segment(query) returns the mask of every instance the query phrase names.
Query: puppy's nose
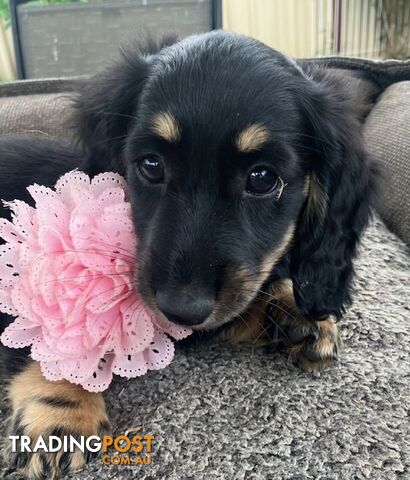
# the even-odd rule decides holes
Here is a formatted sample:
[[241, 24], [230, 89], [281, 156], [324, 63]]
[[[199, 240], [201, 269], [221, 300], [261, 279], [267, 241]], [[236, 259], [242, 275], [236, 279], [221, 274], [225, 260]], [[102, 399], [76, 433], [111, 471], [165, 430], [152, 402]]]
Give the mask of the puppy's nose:
[[199, 291], [183, 289], [179, 290], [158, 290], [156, 294], [156, 302], [158, 307], [167, 318], [174, 323], [189, 326], [198, 325], [204, 322], [211, 313], [215, 305], [215, 300], [210, 296]]

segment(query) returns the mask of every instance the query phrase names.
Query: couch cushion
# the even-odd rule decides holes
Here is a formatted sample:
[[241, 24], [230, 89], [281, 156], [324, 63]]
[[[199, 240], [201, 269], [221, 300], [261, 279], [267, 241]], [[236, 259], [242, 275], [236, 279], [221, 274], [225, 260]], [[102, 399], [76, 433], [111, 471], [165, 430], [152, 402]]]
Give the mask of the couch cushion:
[[71, 132], [67, 125], [69, 118], [69, 96], [60, 94], [49, 94], [47, 95], [38, 94], [34, 95], [0, 98], [0, 134], [22, 133], [27, 134], [28, 133], [37, 135], [44, 134], [55, 136], [69, 136]]
[[71, 132], [67, 125], [70, 112], [70, 93], [75, 87], [77, 79], [54, 79], [42, 81], [28, 81], [5, 84], [0, 84], [0, 134], [24, 133], [41, 134], [47, 134], [55, 136], [70, 136]]
[[391, 229], [410, 245], [410, 82], [400, 82], [389, 87], [380, 98], [368, 117], [365, 124], [364, 133], [368, 151], [377, 160], [381, 163], [385, 177], [381, 183], [381, 200], [377, 208], [382, 218]]

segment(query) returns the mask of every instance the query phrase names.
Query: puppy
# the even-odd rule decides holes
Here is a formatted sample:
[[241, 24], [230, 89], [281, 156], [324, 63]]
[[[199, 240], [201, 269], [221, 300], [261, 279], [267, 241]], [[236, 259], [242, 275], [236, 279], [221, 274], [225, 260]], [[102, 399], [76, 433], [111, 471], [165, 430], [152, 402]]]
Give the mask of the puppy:
[[[306, 370], [317, 370], [336, 360], [340, 344], [336, 322], [350, 301], [354, 256], [361, 235], [368, 221], [376, 171], [363, 149], [360, 123], [381, 88], [360, 73], [341, 74], [304, 61], [298, 63], [252, 39], [230, 33], [214, 32], [175, 42], [167, 41], [143, 50], [133, 47], [122, 52], [122, 58], [108, 70], [81, 84], [75, 98], [73, 124], [79, 141], [76, 147], [59, 140], [8, 137], [0, 140], [0, 194], [5, 199], [25, 198], [24, 187], [34, 181], [51, 186], [63, 172], [79, 167], [91, 174], [114, 170], [127, 178], [138, 236], [138, 287], [144, 301], [159, 315], [200, 332], [208, 331], [222, 339], [237, 342], [266, 343], [278, 337], [289, 349], [292, 358]], [[53, 434], [96, 435], [110, 426], [102, 397], [67, 382], [47, 382], [36, 364], [27, 360], [27, 352], [4, 349], [2, 362], [10, 378], [8, 393], [11, 404], [10, 432], [35, 436]], [[11, 465], [31, 479], [57, 477], [84, 464], [85, 460], [79, 452], [69, 455], [15, 454]], [[3, 317], [3, 327], [11, 320]]]

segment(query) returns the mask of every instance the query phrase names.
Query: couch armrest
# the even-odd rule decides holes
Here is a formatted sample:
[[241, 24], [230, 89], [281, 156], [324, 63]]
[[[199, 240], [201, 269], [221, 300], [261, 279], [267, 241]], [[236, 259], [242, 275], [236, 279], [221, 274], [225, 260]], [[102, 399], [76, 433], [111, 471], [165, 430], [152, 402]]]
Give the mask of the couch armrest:
[[369, 154], [381, 164], [384, 176], [381, 182], [380, 191], [380, 197], [377, 208], [380, 215], [389, 228], [403, 239], [410, 246], [410, 81], [396, 83], [389, 87], [381, 96], [367, 118], [364, 128], [364, 135]]

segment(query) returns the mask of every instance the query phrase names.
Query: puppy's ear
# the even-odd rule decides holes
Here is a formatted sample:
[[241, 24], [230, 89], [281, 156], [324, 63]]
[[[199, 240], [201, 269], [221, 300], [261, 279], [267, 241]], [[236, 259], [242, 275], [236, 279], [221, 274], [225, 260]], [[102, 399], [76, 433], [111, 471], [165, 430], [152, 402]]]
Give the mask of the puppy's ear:
[[339, 91], [338, 86], [324, 79], [318, 84], [309, 79], [310, 94], [301, 96], [300, 101], [302, 105], [307, 130], [303, 142], [308, 153], [306, 183], [305, 188], [306, 200], [298, 224], [294, 246], [291, 255], [291, 276], [293, 281], [295, 298], [301, 313], [308, 318], [320, 319], [332, 314], [339, 318], [350, 301], [350, 290], [353, 273], [353, 261], [360, 237], [369, 219], [370, 213], [370, 200], [376, 171], [368, 160], [362, 144], [360, 119], [363, 109], [350, 100], [348, 92]]
[[139, 98], [149, 73], [153, 56], [166, 46], [175, 42], [175, 37], [165, 37], [157, 43], [150, 40], [142, 47], [133, 43], [121, 49], [121, 57], [104, 71], [82, 82], [77, 95], [74, 100], [74, 112], [73, 125], [80, 143], [88, 155], [87, 173], [94, 174], [109, 170], [113, 170], [123, 173], [123, 166], [121, 160], [121, 153], [130, 124], [136, 119]]

